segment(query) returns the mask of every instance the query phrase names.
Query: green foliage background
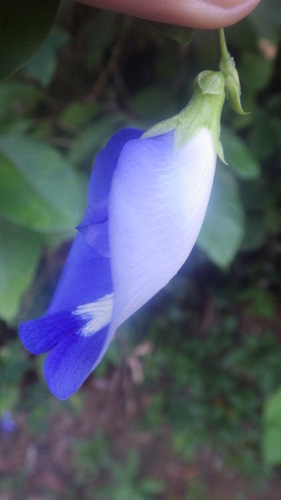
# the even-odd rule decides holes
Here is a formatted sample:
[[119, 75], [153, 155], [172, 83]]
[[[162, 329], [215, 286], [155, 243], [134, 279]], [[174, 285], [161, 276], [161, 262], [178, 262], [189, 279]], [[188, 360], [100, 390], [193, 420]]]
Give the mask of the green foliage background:
[[[125, 327], [121, 342], [97, 371], [97, 378], [117, 367], [124, 354], [124, 338], [128, 350], [144, 339], [150, 339], [156, 351], [144, 360], [144, 387], [153, 387], [154, 398], [140, 426], [151, 428], [171, 425], [173, 429], [171, 440], [173, 448], [184, 460], [189, 461], [203, 444], [221, 453], [229, 463], [256, 475], [281, 461], [281, 360], [279, 303], [281, 292], [280, 270], [281, 200], [281, 74], [280, 70], [281, 8], [279, 1], [267, 0], [247, 19], [226, 31], [230, 51], [235, 58], [241, 81], [243, 106], [250, 114], [238, 117], [226, 103], [223, 114], [222, 140], [228, 165], [218, 164], [214, 187], [206, 219], [195, 250], [184, 268], [171, 285]], [[212, 32], [196, 32], [190, 45], [180, 45], [144, 22], [76, 5], [62, 5], [52, 31], [33, 59], [10, 79], [0, 83], [0, 316], [2, 320], [0, 362], [4, 384], [0, 391], [0, 412], [11, 410], [16, 413], [22, 402], [21, 382], [31, 368], [41, 381], [41, 370], [19, 347], [15, 332], [19, 321], [42, 314], [48, 304], [63, 265], [69, 245], [86, 205], [87, 183], [95, 155], [115, 131], [124, 126], [136, 126], [144, 129], [180, 110], [191, 97], [193, 79], [200, 70], [217, 69], [219, 60], [218, 35]], [[139, 484], [139, 498], [154, 498], [162, 486], [153, 482]], [[139, 460], [131, 457], [133, 487]], [[77, 455], [85, 453], [85, 447], [78, 446]], [[121, 492], [130, 491], [128, 483]]]

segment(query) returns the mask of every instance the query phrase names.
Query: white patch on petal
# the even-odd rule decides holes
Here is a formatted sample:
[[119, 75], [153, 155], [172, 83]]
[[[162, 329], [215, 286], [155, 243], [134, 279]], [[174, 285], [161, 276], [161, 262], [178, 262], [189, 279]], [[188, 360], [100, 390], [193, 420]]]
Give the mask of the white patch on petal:
[[100, 330], [106, 326], [110, 323], [112, 317], [113, 303], [113, 293], [104, 296], [97, 300], [97, 301], [78, 306], [76, 310], [72, 314], [79, 316], [86, 323], [79, 332], [80, 335], [85, 336], [89, 336], [93, 335]]

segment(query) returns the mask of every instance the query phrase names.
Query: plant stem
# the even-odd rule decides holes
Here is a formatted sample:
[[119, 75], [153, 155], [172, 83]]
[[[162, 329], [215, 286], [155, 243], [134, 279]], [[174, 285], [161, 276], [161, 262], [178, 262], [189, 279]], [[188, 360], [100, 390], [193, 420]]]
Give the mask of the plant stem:
[[226, 59], [229, 57], [229, 53], [227, 47], [225, 37], [224, 30], [225, 29], [221, 28], [219, 30], [219, 37], [221, 53], [221, 57], [222, 59]]

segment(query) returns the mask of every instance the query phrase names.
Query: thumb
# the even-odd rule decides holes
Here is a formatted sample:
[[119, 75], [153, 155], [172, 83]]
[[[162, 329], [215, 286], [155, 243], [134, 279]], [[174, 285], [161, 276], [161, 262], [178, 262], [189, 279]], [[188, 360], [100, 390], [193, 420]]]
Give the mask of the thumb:
[[205, 29], [214, 29], [228, 26], [237, 22], [249, 14], [258, 4], [260, 0], [160, 0], [77, 0], [91, 6], [127, 14], [149, 20], [163, 22], [177, 25]]

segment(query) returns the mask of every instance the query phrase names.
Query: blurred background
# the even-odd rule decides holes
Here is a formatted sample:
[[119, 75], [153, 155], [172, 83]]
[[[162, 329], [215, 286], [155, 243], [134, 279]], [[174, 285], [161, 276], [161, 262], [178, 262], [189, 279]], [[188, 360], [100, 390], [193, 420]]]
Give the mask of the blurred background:
[[101, 364], [79, 392], [66, 402], [57, 401], [48, 391], [43, 376], [43, 359], [30, 356], [18, 341], [18, 322], [42, 315], [49, 303], [64, 264], [77, 224], [81, 219], [87, 202], [87, 184], [95, 155], [115, 131], [125, 126], [145, 128], [180, 111], [191, 97], [193, 81], [199, 71], [219, 68], [218, 33], [196, 31], [190, 45], [179, 44], [144, 22], [66, 2], [62, 4], [53, 29], [35, 57], [22, 70], [0, 84], [0, 494], [0, 500], [28, 499], [45, 500], [67, 499], [112, 500], [182, 499], [206, 500], [280, 499], [281, 493], [281, 258], [281, 53], [281, 5], [279, 0], [263, 1], [249, 18], [225, 31], [230, 51], [235, 58], [241, 79], [243, 108], [250, 114], [238, 117], [226, 103], [223, 114], [222, 140], [228, 165], [218, 164], [214, 188], [205, 222], [197, 244], [186, 264], [172, 282], [123, 326]]

